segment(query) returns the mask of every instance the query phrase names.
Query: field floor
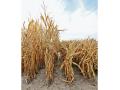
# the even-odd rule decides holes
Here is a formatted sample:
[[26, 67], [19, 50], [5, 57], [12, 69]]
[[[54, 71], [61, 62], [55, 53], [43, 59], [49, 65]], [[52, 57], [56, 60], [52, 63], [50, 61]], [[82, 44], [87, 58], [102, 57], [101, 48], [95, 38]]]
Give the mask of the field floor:
[[75, 77], [74, 75], [75, 79], [74, 82], [71, 84], [70, 85], [66, 83], [63, 81], [62, 80], [62, 79], [66, 79], [65, 78], [62, 71], [58, 68], [54, 71], [54, 80], [53, 82], [49, 87], [45, 80], [45, 70], [43, 69], [42, 68], [37, 76], [37, 78], [33, 80], [30, 84], [28, 84], [25, 82], [25, 78], [23, 76], [22, 79], [22, 90], [97, 90], [97, 85], [98, 87], [97, 82], [98, 81], [97, 78], [96, 76], [96, 80], [89, 80], [85, 78], [79, 73], [77, 69], [73, 71], [75, 71]]

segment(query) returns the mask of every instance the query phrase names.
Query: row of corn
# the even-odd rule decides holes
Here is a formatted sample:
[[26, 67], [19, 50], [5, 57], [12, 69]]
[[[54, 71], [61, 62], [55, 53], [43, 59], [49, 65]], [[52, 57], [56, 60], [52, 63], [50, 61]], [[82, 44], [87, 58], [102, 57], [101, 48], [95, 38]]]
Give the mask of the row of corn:
[[97, 49], [98, 51], [97, 45], [97, 41], [93, 39], [91, 39], [87, 38], [89, 39], [79, 40], [64, 41], [60, 44], [62, 45], [61, 50], [61, 59], [62, 63], [60, 68], [63, 69], [64, 69], [65, 75], [67, 79], [67, 82], [72, 82], [74, 79], [74, 66], [78, 67], [80, 72], [84, 77], [91, 78], [95, 79], [97, 73], [98, 67], [98, 56], [97, 51], [98, 53]]

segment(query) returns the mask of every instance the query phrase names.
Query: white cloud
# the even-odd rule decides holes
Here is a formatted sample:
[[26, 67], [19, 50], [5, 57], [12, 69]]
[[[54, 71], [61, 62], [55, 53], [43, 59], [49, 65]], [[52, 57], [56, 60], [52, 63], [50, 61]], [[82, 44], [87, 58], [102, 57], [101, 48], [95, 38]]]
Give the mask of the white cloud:
[[[50, 16], [52, 16], [56, 23], [59, 25], [60, 29], [66, 29], [66, 31], [60, 33], [62, 34], [60, 35], [62, 39], [72, 39], [87, 38], [89, 36], [93, 37], [96, 36], [97, 32], [97, 17], [96, 13], [92, 13], [86, 10], [83, 3], [80, 3], [84, 1], [80, 0], [80, 2], [79, 0], [80, 6], [76, 11], [72, 13], [69, 13], [63, 9], [65, 8], [64, 0], [44, 0], [43, 1], [45, 1], [45, 3], [47, 7], [48, 13], [49, 11]], [[42, 0], [37, 0], [31, 1], [33, 0], [23, 0], [23, 3], [22, 10], [23, 8], [22, 12], [23, 10], [22, 18], [22, 22], [23, 20], [27, 21], [28, 17], [32, 17], [37, 18], [39, 17], [41, 12], [42, 12], [41, 5], [42, 5]]]

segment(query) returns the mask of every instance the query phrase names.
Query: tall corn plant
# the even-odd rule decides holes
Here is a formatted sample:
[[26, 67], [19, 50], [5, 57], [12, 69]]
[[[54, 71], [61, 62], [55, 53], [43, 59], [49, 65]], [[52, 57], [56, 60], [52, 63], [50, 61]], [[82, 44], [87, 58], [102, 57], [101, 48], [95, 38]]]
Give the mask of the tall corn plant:
[[53, 20], [47, 15], [46, 10], [42, 16], [41, 14], [42, 25], [44, 29], [44, 34], [43, 32], [44, 39], [43, 43], [44, 41], [44, 48], [45, 46], [44, 50], [44, 54], [45, 58], [44, 57], [45, 63], [46, 78], [50, 83], [53, 79], [54, 64], [54, 63], [57, 57], [57, 53], [59, 50], [60, 43], [59, 36], [59, 32], [57, 26], [58, 25], [55, 25]]
[[36, 22], [33, 20], [32, 19], [29, 23], [28, 27], [27, 28], [23, 28], [22, 31], [22, 71], [25, 76], [27, 76], [27, 81], [29, 81], [29, 82], [36, 77], [36, 75], [38, 72], [41, 64], [42, 66], [44, 63], [43, 58], [44, 56], [42, 54], [42, 47], [40, 46], [43, 46], [39, 43], [41, 43], [41, 39], [42, 37], [40, 35], [41, 31], [41, 27], [39, 25], [37, 21]]

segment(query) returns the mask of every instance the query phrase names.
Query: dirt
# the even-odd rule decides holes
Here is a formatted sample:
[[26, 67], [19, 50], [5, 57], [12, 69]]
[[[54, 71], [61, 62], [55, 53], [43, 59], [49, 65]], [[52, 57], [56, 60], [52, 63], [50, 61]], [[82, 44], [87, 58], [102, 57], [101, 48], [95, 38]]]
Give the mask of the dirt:
[[97, 90], [97, 76], [95, 80], [91, 80], [83, 77], [78, 71], [79, 70], [75, 71], [77, 70], [73, 71], [75, 72], [74, 78], [75, 76], [75, 79], [73, 83], [71, 84], [65, 83], [67, 82], [62, 81], [62, 79], [66, 79], [65, 78], [62, 71], [61, 70], [57, 68], [54, 73], [54, 78], [53, 82], [49, 87], [48, 85], [45, 78], [45, 71], [44, 69], [40, 70], [39, 74], [38, 74], [36, 79], [35, 79], [29, 84], [28, 85], [25, 81], [25, 77], [22, 76], [22, 90]]

